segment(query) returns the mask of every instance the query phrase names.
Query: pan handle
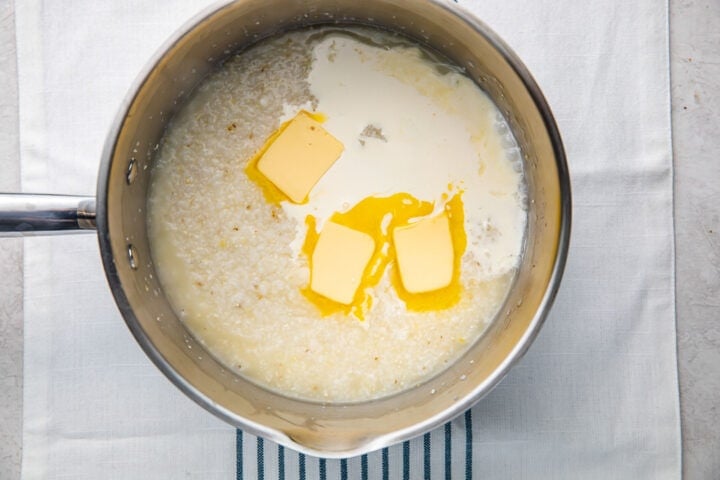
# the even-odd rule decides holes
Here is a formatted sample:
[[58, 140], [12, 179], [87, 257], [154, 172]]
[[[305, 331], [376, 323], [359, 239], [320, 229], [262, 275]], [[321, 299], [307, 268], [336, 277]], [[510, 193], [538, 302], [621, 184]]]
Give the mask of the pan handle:
[[59, 233], [68, 233], [72, 231], [94, 231], [96, 227], [96, 206], [95, 197], [43, 194], [0, 193], [0, 237], [27, 236], [43, 235]]

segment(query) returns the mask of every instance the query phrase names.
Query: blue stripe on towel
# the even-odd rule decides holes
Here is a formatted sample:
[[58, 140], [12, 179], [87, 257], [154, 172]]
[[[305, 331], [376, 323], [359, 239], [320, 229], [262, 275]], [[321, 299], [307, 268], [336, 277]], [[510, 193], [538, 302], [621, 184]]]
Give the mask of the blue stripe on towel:
[[431, 436], [429, 432], [424, 435], [423, 441], [424, 453], [424, 480], [431, 480]]
[[403, 443], [403, 480], [409, 480], [409, 464], [410, 444], [408, 440]]
[[243, 480], [243, 432], [237, 428], [236, 433], [236, 480]]
[[383, 480], [389, 480], [389, 464], [388, 453], [388, 449], [387, 447], [382, 450], [382, 476]]
[[306, 480], [306, 457], [303, 453], [299, 453], [299, 474], [300, 480]]
[[326, 464], [327, 460], [323, 458], [322, 457], [319, 461], [319, 468], [320, 480], [326, 480], [327, 476], [327, 468]]
[[472, 466], [473, 468], [472, 459], [473, 440], [472, 423], [472, 417], [470, 409], [465, 412], [465, 429], [466, 457], [465, 461], [466, 473], [466, 480], [472, 480]]
[[367, 454], [361, 456], [361, 480], [368, 480], [368, 459]]
[[447, 422], [444, 427], [445, 454], [444, 466], [445, 476], [445, 480], [451, 480], [452, 476], [452, 472], [451, 470], [452, 464], [451, 460], [452, 454], [452, 422]]
[[257, 439], [257, 476], [258, 480], [264, 480], [264, 442], [263, 438], [259, 437]]
[[285, 458], [284, 447], [282, 446], [278, 446], [278, 476], [279, 480], [284, 480], [285, 478]]
[[340, 472], [341, 476], [341, 480], [348, 480], [348, 470], [347, 459], [342, 459], [340, 462], [341, 471]]

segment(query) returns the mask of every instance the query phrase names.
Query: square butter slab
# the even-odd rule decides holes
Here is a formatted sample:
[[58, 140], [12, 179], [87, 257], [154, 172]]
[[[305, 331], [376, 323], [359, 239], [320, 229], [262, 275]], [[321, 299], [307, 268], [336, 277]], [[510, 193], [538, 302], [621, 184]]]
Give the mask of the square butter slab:
[[403, 286], [409, 293], [417, 294], [437, 290], [448, 286], [452, 280], [454, 264], [454, 253], [451, 234], [447, 215], [443, 213], [434, 217], [424, 219], [404, 227], [398, 227], [393, 230], [393, 239], [399, 272]]
[[311, 269], [311, 290], [334, 301], [347, 305], [352, 303], [363, 276], [364, 271], [375, 250], [375, 244], [372, 237], [364, 233], [328, 220], [320, 234], [312, 256]]
[[313, 187], [339, 157], [344, 149], [343, 144], [324, 129], [321, 124], [303, 112], [299, 112], [289, 123], [286, 127], [272, 143], [259, 160], [256, 168], [294, 203], [304, 203]]

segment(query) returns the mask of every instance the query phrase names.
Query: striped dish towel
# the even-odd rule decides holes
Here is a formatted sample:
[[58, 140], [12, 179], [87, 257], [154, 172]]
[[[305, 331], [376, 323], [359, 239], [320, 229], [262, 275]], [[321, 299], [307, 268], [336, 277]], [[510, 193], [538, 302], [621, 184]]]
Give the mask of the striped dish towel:
[[[530, 68], [547, 97], [560, 126], [570, 162], [574, 200], [573, 238], [563, 285], [547, 322], [526, 355], [491, 393], [468, 412], [428, 434], [358, 458], [330, 461], [308, 457], [241, 432], [213, 417], [184, 396], [150, 363], [126, 328], [106, 284], [95, 237], [81, 235], [26, 239], [24, 246], [23, 478], [49, 480], [304, 479], [573, 479], [675, 479], [680, 477], [680, 440], [675, 343], [671, 148], [670, 141], [667, 2], [660, 0], [458, 0], [506, 40]], [[92, 194], [95, 190], [98, 158], [116, 110], [132, 81], [156, 48], [179, 26], [201, 8], [199, 0], [163, 0], [73, 1], [15, 0], [19, 85], [19, 120], [22, 184], [26, 192]]]
[[367, 454], [347, 459], [323, 459], [302, 454], [238, 430], [236, 432], [236, 480], [255, 479], [302, 480], [311, 479], [328, 480], [411, 479], [473, 479], [473, 428], [472, 409], [440, 428], [408, 441]]

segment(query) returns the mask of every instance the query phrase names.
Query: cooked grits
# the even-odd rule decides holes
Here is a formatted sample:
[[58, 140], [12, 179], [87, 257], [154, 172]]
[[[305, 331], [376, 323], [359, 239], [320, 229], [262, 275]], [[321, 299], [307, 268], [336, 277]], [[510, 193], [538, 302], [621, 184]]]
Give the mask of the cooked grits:
[[[220, 362], [259, 384], [294, 397], [322, 401], [360, 401], [383, 396], [415, 386], [448, 366], [478, 338], [500, 308], [512, 281], [521, 250], [525, 226], [524, 188], [517, 147], [502, 116], [486, 95], [456, 69], [402, 39], [372, 30], [355, 29], [350, 32], [328, 28], [293, 32], [266, 41], [234, 57], [205, 80], [169, 126], [153, 165], [148, 201], [148, 226], [152, 257], [166, 296], [189, 329]], [[375, 282], [360, 285], [370, 302], [361, 312], [324, 308], [307, 295], [310, 273], [309, 258], [303, 247], [312, 228], [318, 228], [334, 214], [346, 212], [367, 197], [388, 197], [399, 192], [440, 207], [453, 195], [461, 196], [464, 219], [460, 227], [465, 243], [458, 257], [457, 299], [444, 303], [425, 302], [417, 309], [401, 295], [393, 281], [393, 258]], [[303, 109], [325, 116], [324, 127], [345, 145], [343, 154], [311, 191], [306, 205], [270, 199], [263, 185], [248, 175], [249, 163], [283, 122]]]

